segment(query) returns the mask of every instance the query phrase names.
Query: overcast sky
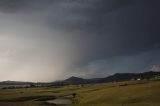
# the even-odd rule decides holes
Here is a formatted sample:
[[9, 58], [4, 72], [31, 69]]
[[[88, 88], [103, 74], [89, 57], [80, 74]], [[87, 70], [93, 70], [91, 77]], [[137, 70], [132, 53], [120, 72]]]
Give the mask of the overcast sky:
[[41, 81], [45, 82], [50, 81], [61, 80], [73, 76], [86, 78], [105, 77], [114, 73], [133, 72], [142, 72], [151, 70], [156, 71], [160, 70], [159, 66], [160, 64], [160, 0], [0, 0], [0, 81], [4, 80], [25, 81]]

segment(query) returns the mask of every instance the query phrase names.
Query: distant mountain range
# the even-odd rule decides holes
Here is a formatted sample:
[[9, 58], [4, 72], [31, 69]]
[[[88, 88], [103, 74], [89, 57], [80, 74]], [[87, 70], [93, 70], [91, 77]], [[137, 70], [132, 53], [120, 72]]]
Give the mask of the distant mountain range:
[[32, 84], [51, 85], [61, 85], [76, 84], [82, 84], [97, 83], [112, 82], [118, 81], [122, 81], [133, 80], [148, 79], [158, 76], [160, 76], [160, 72], [156, 72], [150, 71], [149, 72], [139, 73], [117, 73], [113, 75], [103, 78], [97, 78], [87, 79], [76, 77], [73, 76], [65, 80], [53, 82], [51, 83], [36, 83], [28, 82], [12, 81], [4, 81], [0, 82], [0, 85], [19, 85]]
[[16, 81], [2, 81], [1, 80], [0, 85], [25, 85], [28, 84], [26, 85], [32, 84], [32, 82], [28, 82]]
[[156, 76], [160, 76], [160, 72], [156, 72], [150, 71], [149, 72], [139, 73], [117, 73], [113, 75], [103, 78], [99, 78], [87, 79], [76, 77], [73, 76], [67, 79], [62, 81], [56, 82], [56, 84], [81, 84], [94, 83], [98, 83], [111, 82], [120, 81], [135, 80], [148, 79], [152, 78]]

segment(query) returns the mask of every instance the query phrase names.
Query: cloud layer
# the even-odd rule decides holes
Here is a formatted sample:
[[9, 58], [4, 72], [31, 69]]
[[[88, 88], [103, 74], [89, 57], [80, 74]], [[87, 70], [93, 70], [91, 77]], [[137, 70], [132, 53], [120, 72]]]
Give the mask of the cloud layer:
[[0, 70], [1, 80], [14, 80], [37, 81], [50, 81], [62, 79], [73, 75], [85, 77], [100, 77], [117, 72], [137, 72], [146, 70], [155, 64], [159, 64], [160, 60], [158, 59], [159, 55], [158, 56], [160, 45], [160, 33], [159, 29], [160, 25], [160, 16], [159, 12], [160, 8], [159, 6], [160, 2], [157, 0], [152, 1], [148, 0], [71, 0], [19, 0], [0, 0], [0, 60], [1, 66]]

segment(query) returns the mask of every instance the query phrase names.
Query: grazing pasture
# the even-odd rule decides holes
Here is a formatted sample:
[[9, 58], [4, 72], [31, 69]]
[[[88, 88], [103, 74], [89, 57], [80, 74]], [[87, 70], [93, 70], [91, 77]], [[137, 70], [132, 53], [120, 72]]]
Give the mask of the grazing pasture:
[[41, 87], [29, 88], [9, 89], [1, 89], [0, 92], [0, 106], [53, 106], [56, 104], [51, 104], [46, 102], [46, 101], [51, 100], [53, 100], [57, 98], [68, 99], [72, 100], [73, 104], [67, 105], [68, 106], [160, 106], [160, 80], [142, 80], [140, 81], [131, 81], [119, 82], [107, 83], [95, 84], [75, 85], [70, 85], [59, 87]]

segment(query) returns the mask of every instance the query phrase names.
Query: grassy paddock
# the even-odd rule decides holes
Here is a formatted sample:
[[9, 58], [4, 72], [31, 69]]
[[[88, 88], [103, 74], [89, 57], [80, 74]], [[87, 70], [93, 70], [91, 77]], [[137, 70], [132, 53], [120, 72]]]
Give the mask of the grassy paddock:
[[[48, 99], [61, 98], [69, 98], [73, 100], [74, 104], [67, 106], [160, 106], [160, 80], [143, 80], [141, 81], [130, 81], [109, 83], [97, 84], [88, 84], [81, 86], [77, 85], [73, 85], [65, 86], [58, 88], [47, 87], [37, 88], [33, 88], [13, 89], [1, 89], [0, 92], [0, 106], [49, 106], [49, 104], [44, 104], [44, 101]], [[72, 97], [71, 93], [76, 93], [76, 94], [75, 98]]]

